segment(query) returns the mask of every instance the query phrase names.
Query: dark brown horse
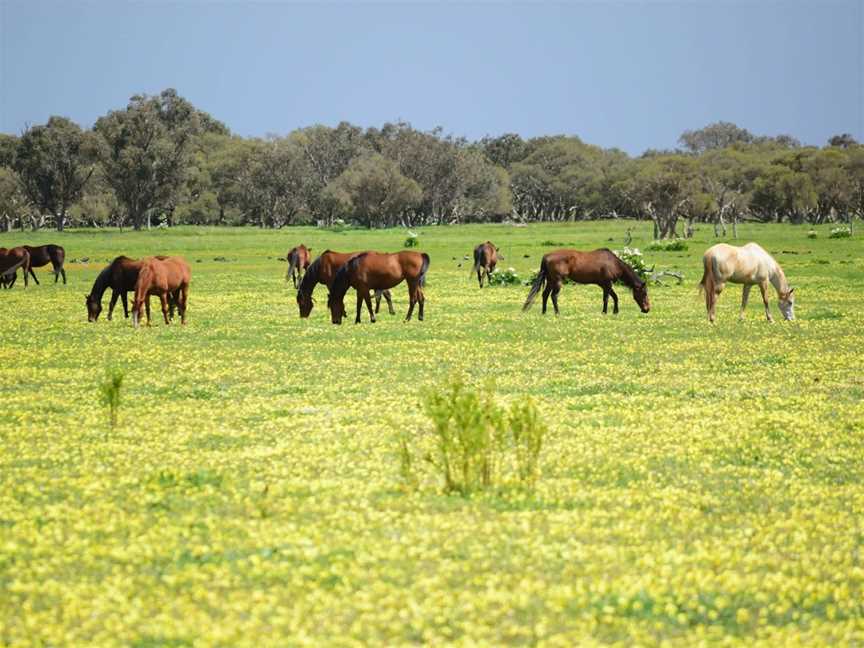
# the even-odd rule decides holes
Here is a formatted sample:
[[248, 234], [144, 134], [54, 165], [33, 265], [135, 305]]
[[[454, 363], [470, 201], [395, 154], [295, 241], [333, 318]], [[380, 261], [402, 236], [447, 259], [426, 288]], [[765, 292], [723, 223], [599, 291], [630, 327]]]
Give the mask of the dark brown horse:
[[[118, 298], [122, 298], [125, 318], [129, 317], [127, 293], [134, 290], [143, 261], [133, 259], [122, 255], [117, 257], [99, 273], [89, 294], [85, 296], [89, 322], [96, 322], [102, 311], [101, 301], [105, 291], [110, 288], [112, 292], [107, 318], [110, 322]], [[169, 295], [170, 313], [172, 318], [177, 299], [177, 294]], [[163, 260], [169, 258], [165, 256], [156, 256], [157, 259]]]
[[311, 249], [302, 244], [291, 249], [287, 256], [288, 267], [286, 274], [286, 282], [290, 276], [295, 289], [298, 285], [298, 281], [309, 266], [311, 258]]
[[31, 266], [30, 272], [37, 285], [39, 282], [32, 268], [39, 268], [51, 263], [55, 277], [55, 284], [62, 274], [63, 283], [67, 284], [65, 270], [63, 266], [65, 261], [65, 251], [63, 247], [51, 244], [34, 247], [30, 246], [24, 246], [30, 254], [31, 258], [30, 266]]
[[6, 288], [12, 288], [17, 278], [17, 270], [21, 268], [24, 278], [25, 289], [28, 285], [28, 273], [31, 273], [30, 266], [31, 260], [30, 255], [25, 247], [15, 247], [10, 249], [4, 248], [0, 248], [0, 283]]
[[498, 248], [488, 240], [486, 242], [479, 245], [474, 249], [474, 265], [472, 270], [472, 274], [476, 272], [480, 288], [483, 288], [483, 275], [484, 271], [488, 283], [489, 276], [495, 269], [498, 259]]
[[405, 321], [411, 320], [415, 304], [419, 304], [418, 320], [423, 321], [425, 297], [422, 290], [431, 258], [425, 253], [405, 251], [397, 253], [384, 254], [373, 252], [362, 253], [352, 258], [338, 271], [331, 287], [328, 305], [331, 311], [331, 319], [334, 324], [340, 324], [345, 314], [344, 297], [349, 287], [355, 288], [357, 295], [357, 310], [355, 323], [360, 323], [363, 302], [365, 301], [373, 324], [375, 320], [370, 298], [370, 290], [380, 290], [393, 288], [404, 280], [407, 281], [410, 305]]
[[170, 324], [168, 308], [170, 295], [175, 295], [182, 325], [186, 323], [186, 312], [189, 285], [191, 280], [191, 269], [188, 263], [181, 257], [169, 257], [161, 259], [154, 257], [149, 257], [142, 260], [141, 267], [135, 287], [135, 293], [132, 312], [133, 325], [137, 328], [140, 322], [142, 306], [146, 304], [147, 324], [150, 325], [150, 316], [149, 297], [154, 294], [160, 297], [164, 320], [166, 325]]
[[[297, 301], [301, 318], [305, 318], [310, 315], [314, 302], [311, 296], [317, 284], [324, 284], [330, 290], [337, 273], [348, 261], [363, 252], [356, 252], [342, 253], [326, 250], [308, 267], [300, 283], [297, 294]], [[376, 307], [375, 312], [379, 312], [382, 297], [386, 300], [390, 315], [396, 314], [392, 302], [392, 297], [389, 290], [375, 290]]]
[[557, 250], [544, 255], [539, 272], [534, 282], [522, 310], [528, 310], [540, 289], [545, 285], [543, 292], [543, 313], [546, 314], [548, 297], [551, 296], [556, 316], [559, 312], [557, 296], [565, 279], [578, 283], [599, 285], [603, 290], [603, 314], [607, 313], [609, 295], [613, 298], [614, 304], [613, 313], [618, 314], [618, 297], [612, 287], [614, 282], [620, 281], [631, 289], [635, 300], [644, 314], [650, 311], [650, 305], [646, 285], [629, 265], [623, 262], [610, 250], [605, 248], [589, 252], [581, 252], [573, 250]]

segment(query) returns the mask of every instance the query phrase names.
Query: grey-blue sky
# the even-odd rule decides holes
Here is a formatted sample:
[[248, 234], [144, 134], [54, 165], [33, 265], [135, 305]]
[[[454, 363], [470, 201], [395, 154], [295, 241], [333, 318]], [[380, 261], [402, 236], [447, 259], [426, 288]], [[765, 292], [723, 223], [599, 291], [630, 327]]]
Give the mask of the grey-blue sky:
[[864, 142], [863, 0], [762, 2], [641, 2], [304, 4], [265, 2], [59, 2], [1, 0], [0, 130], [13, 133], [60, 113], [87, 127], [108, 110], [123, 108], [130, 95], [172, 87], [243, 136], [282, 133], [314, 123], [334, 124], [343, 119], [367, 127], [402, 118], [422, 130], [436, 126], [471, 139], [513, 131], [525, 136], [562, 133], [580, 135], [585, 141], [637, 153], [647, 148], [674, 147], [681, 131], [723, 119], [762, 134], [790, 133], [807, 143], [823, 144], [832, 133], [851, 132]]

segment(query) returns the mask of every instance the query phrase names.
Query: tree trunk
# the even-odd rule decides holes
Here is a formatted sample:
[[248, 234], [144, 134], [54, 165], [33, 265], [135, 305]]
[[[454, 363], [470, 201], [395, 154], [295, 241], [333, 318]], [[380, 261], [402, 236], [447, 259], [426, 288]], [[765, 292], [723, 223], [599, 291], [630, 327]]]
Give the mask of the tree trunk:
[[64, 232], [65, 217], [66, 213], [66, 208], [64, 204], [61, 209], [59, 214], [57, 216], [57, 232]]

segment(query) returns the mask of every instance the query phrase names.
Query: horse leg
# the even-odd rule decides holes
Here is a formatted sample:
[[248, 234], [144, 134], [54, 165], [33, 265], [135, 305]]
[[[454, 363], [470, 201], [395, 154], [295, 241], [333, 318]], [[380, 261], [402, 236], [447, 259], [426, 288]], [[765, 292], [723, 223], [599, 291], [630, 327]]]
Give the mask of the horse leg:
[[613, 300], [613, 314], [618, 314], [619, 310], [619, 302], [618, 297], [611, 285], [609, 287], [609, 293]]
[[62, 276], [64, 286], [67, 282], [65, 270], [62, 265], [59, 270]]
[[767, 280], [760, 283], [759, 285], [765, 309], [766, 317], [769, 322], [773, 322], [773, 319], [770, 313], [768, 298], [768, 282]]
[[553, 289], [551, 293], [551, 298], [556, 316], [560, 314], [557, 300], [558, 294], [561, 288], [560, 285], [556, 285]]
[[418, 317], [418, 321], [423, 321], [424, 317], [424, 312], [425, 296], [423, 293], [422, 289], [418, 287], [417, 291], [418, 295], [419, 310]]
[[392, 298], [391, 294], [389, 290], [384, 290], [382, 293], [388, 305], [389, 315], [395, 315], [396, 313], [392, 302]]
[[[112, 290], [112, 296], [109, 304], [109, 308], [107, 316], [107, 320], [110, 321], [112, 320], [113, 312], [118, 298], [120, 294], [119, 292]], [[125, 309], [125, 293], [123, 293], [124, 301], [124, 311]]]
[[181, 321], [181, 325], [186, 325], [186, 312], [188, 300], [188, 284], [185, 284], [179, 289], [178, 294], [179, 297], [177, 306]]
[[[124, 311], [124, 317], [128, 319], [129, 317], [128, 300], [126, 291], [122, 291], [121, 294]], [[134, 292], [133, 294], [133, 301], [134, 299]], [[134, 300], [133, 305], [134, 307]]]
[[[30, 276], [32, 276], [33, 279], [36, 283], [38, 286], [40, 283], [36, 275], [31, 265], [31, 267], [28, 268], [28, 272]], [[26, 274], [25, 272], [25, 278], [26, 276], [27, 272]]]
[[739, 319], [743, 320], [745, 316], [745, 310], [748, 302], [749, 296], [750, 291], [752, 287], [752, 284], [744, 284], [742, 292], [742, 298], [741, 309]]
[[416, 295], [417, 287], [409, 284], [408, 288], [409, 296], [409, 309], [405, 321], [410, 321], [412, 316], [416, 301]]
[[363, 301], [363, 297], [360, 290], [358, 289], [356, 290], [357, 300], [357, 305], [356, 312], [355, 325], [361, 323], [361, 316]]
[[366, 290], [363, 295], [363, 300], [364, 300], [369, 311], [371, 323], [375, 323], [376, 319], [373, 310], [370, 292]]
[[477, 275], [479, 286], [481, 289], [483, 286], [482, 268], [477, 269]]
[[603, 306], [602, 313], [607, 315], [608, 307], [608, 303], [610, 287], [604, 283], [601, 287], [603, 290]]
[[382, 291], [376, 288], [375, 293], [375, 312], [376, 314], [380, 312], [380, 307], [382, 296]]
[[166, 325], [170, 325], [169, 314], [169, 308], [168, 304], [169, 300], [169, 292], [164, 292], [159, 294], [163, 316]]
[[145, 299], [146, 312], [147, 324], [148, 327], [151, 326], [151, 320], [150, 299], [150, 295], [148, 294]]
[[544, 315], [547, 311], [547, 305], [548, 299], [552, 289], [552, 285], [547, 282], [546, 286], [544, 289], [542, 296], [543, 304], [542, 308], [542, 312]]

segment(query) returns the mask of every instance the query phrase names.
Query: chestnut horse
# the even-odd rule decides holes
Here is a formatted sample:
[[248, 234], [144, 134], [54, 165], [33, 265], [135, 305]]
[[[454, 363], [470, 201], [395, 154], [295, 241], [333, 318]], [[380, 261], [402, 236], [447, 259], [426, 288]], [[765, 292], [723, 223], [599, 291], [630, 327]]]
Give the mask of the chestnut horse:
[[[330, 290], [337, 272], [351, 259], [362, 252], [339, 253], [326, 249], [306, 270], [300, 283], [296, 297], [301, 318], [307, 318], [310, 314], [314, 303], [312, 297], [313, 292], [318, 283], [323, 284]], [[379, 312], [382, 295], [386, 301], [390, 315], [395, 314], [390, 290], [375, 290], [376, 307], [375, 312]]]
[[55, 284], [62, 274], [63, 283], [67, 284], [65, 270], [63, 267], [65, 260], [65, 251], [63, 247], [51, 244], [34, 247], [30, 246], [24, 246], [30, 254], [31, 260], [30, 264], [31, 268], [30, 272], [37, 285], [39, 282], [34, 272], [33, 274], [32, 268], [45, 266], [50, 262], [52, 266], [55, 277]]
[[618, 297], [612, 287], [614, 281], [620, 281], [631, 289], [634, 299], [644, 314], [650, 311], [650, 305], [646, 284], [639, 278], [631, 267], [622, 261], [610, 250], [606, 248], [588, 252], [563, 249], [547, 253], [542, 259], [539, 272], [534, 282], [522, 310], [528, 310], [537, 294], [545, 283], [543, 294], [543, 313], [546, 314], [548, 297], [551, 296], [555, 314], [559, 314], [557, 296], [565, 279], [578, 283], [599, 285], [603, 290], [603, 314], [607, 313], [609, 296], [613, 298], [613, 314], [619, 313]]
[[32, 272], [30, 269], [31, 258], [29, 253], [25, 247], [15, 247], [10, 249], [4, 248], [0, 248], [0, 283], [6, 288], [12, 288], [17, 278], [17, 271], [20, 267], [23, 273], [25, 289], [28, 285], [28, 273]]
[[285, 278], [286, 282], [290, 276], [295, 289], [298, 285], [298, 280], [306, 270], [310, 264], [311, 254], [310, 256], [311, 249], [302, 244], [291, 249], [287, 256], [288, 267]]
[[150, 295], [159, 295], [164, 319], [166, 325], [170, 324], [168, 309], [168, 298], [171, 293], [175, 294], [177, 298], [177, 305], [182, 324], [186, 324], [186, 311], [189, 285], [191, 278], [191, 269], [187, 262], [181, 257], [169, 257], [162, 259], [150, 257], [142, 260], [141, 267], [136, 284], [132, 313], [133, 325], [137, 328], [140, 322], [142, 305], [146, 303], [147, 319], [148, 327], [150, 323], [150, 316], [149, 299]]
[[[129, 317], [127, 293], [134, 290], [143, 261], [133, 259], [122, 255], [117, 257], [99, 273], [89, 294], [85, 296], [89, 322], [96, 322], [102, 310], [101, 300], [105, 291], [110, 287], [112, 292], [107, 319], [111, 322], [114, 309], [118, 298], [122, 297], [125, 318]], [[176, 291], [169, 296], [170, 314], [172, 318], [178, 297]], [[160, 260], [168, 259], [166, 256], [155, 256]]]
[[346, 316], [344, 298], [349, 286], [355, 288], [357, 295], [357, 310], [355, 323], [360, 323], [362, 305], [364, 300], [370, 313], [371, 322], [375, 323], [375, 316], [372, 308], [369, 291], [393, 288], [404, 280], [407, 281], [410, 305], [405, 322], [411, 319], [415, 304], [419, 304], [418, 320], [423, 321], [425, 297], [422, 290], [430, 261], [428, 254], [410, 251], [385, 254], [373, 252], [362, 253], [352, 258], [338, 271], [331, 287], [328, 303], [331, 313], [331, 321], [335, 324], [341, 324], [342, 318]]
[[488, 283], [489, 276], [495, 269], [498, 259], [498, 248], [488, 241], [479, 245], [474, 250], [474, 265], [472, 270], [472, 274], [476, 272], [480, 288], [483, 288], [483, 275], [484, 271]]
[[727, 282], [743, 284], [740, 318], [743, 318], [750, 291], [753, 285], [759, 285], [767, 319], [772, 322], [767, 295], [769, 282], [775, 289], [778, 296], [778, 306], [785, 320], [794, 320], [794, 288], [790, 287], [782, 269], [773, 257], [758, 244], [752, 242], [740, 247], [721, 243], [713, 246], [707, 250], [703, 256], [703, 275], [700, 285], [700, 290], [704, 290], [709, 321], [714, 323], [717, 298]]

